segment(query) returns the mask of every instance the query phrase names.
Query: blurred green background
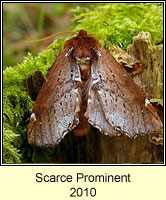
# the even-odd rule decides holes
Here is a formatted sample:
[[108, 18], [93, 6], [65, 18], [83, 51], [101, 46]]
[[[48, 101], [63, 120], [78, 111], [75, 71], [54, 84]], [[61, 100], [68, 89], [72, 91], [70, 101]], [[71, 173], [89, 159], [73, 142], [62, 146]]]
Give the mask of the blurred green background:
[[28, 51], [38, 54], [37, 53], [46, 48], [50, 42], [51, 41], [47, 41], [40, 43], [27, 43], [26, 41], [39, 38], [42, 38], [58, 32], [70, 29], [70, 22], [72, 18], [72, 14], [70, 10], [79, 6], [85, 8], [90, 7], [96, 3], [4, 3], [3, 6], [3, 70], [8, 66], [13, 66], [23, 61], [24, 57]]
[[155, 44], [162, 42], [162, 3], [3, 3], [3, 70], [8, 66], [12, 66], [22, 62], [28, 51], [29, 52], [33, 52], [33, 55], [36, 55], [48, 46], [53, 40], [47, 40], [43, 42], [35, 42], [29, 43], [25, 41], [42, 38], [66, 30], [72, 30], [77, 31], [81, 29], [84, 29], [91, 33], [96, 33], [102, 36], [113, 44], [117, 45], [126, 50], [127, 45], [131, 43], [131, 38], [142, 30], [150, 32]]

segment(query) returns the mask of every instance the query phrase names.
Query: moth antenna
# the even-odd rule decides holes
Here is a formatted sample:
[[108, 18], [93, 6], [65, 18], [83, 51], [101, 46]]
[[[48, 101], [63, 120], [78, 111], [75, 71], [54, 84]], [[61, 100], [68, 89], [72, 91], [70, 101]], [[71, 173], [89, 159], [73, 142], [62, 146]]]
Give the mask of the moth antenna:
[[91, 35], [96, 36], [103, 40], [105, 43], [106, 41], [106, 45], [107, 43], [115, 52], [120, 53], [124, 53], [124, 51], [119, 48], [117, 50], [117, 46], [116, 49], [110, 42], [99, 35], [97, 34], [92, 33], [88, 33], [88, 35]]
[[39, 42], [43, 41], [56, 37], [60, 35], [71, 33], [72, 34], [77, 34], [77, 32], [69, 31], [63, 31], [65, 32], [60, 32], [49, 36], [47, 37], [42, 38], [37, 40], [33, 40], [27, 41], [25, 42]]

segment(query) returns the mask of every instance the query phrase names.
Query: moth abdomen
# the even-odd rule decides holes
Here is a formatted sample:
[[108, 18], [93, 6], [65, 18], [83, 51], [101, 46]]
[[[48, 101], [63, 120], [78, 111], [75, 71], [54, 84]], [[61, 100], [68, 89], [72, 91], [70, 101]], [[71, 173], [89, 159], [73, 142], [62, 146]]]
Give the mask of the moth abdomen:
[[90, 131], [90, 123], [89, 125], [88, 120], [84, 115], [87, 109], [88, 104], [87, 100], [88, 102], [88, 97], [87, 93], [89, 85], [89, 80], [84, 80], [81, 85], [80, 88], [81, 92], [80, 90], [80, 96], [81, 100], [79, 100], [80, 104], [80, 109], [78, 115], [79, 120], [79, 124], [74, 128], [73, 133], [77, 136], [83, 136], [89, 133]]

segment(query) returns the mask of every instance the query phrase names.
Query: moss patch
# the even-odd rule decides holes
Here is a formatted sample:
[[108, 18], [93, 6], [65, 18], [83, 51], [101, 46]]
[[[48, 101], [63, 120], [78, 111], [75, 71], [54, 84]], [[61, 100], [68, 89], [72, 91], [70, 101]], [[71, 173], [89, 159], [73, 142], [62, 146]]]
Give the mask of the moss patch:
[[157, 45], [163, 41], [163, 4], [159, 3], [102, 3], [97, 6], [93, 6], [89, 9], [90, 8], [83, 8], [79, 7], [71, 11], [74, 15], [73, 22], [72, 20], [74, 30], [78, 31], [79, 30], [84, 29], [91, 33], [96, 33], [103, 37], [109, 41], [113, 44], [118, 46], [122, 48], [122, 49], [126, 49], [129, 44], [131, 43], [132, 37], [142, 31], [148, 32], [151, 34], [153, 42]]

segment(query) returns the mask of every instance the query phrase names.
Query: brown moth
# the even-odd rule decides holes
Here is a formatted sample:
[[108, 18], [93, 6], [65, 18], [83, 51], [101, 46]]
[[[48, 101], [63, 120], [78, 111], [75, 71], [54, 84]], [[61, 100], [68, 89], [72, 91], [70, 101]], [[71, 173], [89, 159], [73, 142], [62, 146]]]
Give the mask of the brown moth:
[[88, 36], [86, 31], [81, 30], [76, 37], [74, 37], [64, 43], [64, 48], [57, 57], [53, 65], [48, 72], [47, 77], [40, 91], [34, 106], [30, 121], [28, 132], [28, 141], [31, 145], [40, 146], [54, 146], [61, 141], [66, 134], [72, 131], [77, 135], [85, 135], [90, 128], [90, 124], [98, 129], [103, 133], [110, 136], [123, 134], [131, 138], [134, 138], [138, 135], [143, 135], [155, 132], [162, 128], [162, 123], [157, 113], [142, 91], [134, 82], [124, 69], [107, 50], [102, 48], [101, 44], [94, 38]]

